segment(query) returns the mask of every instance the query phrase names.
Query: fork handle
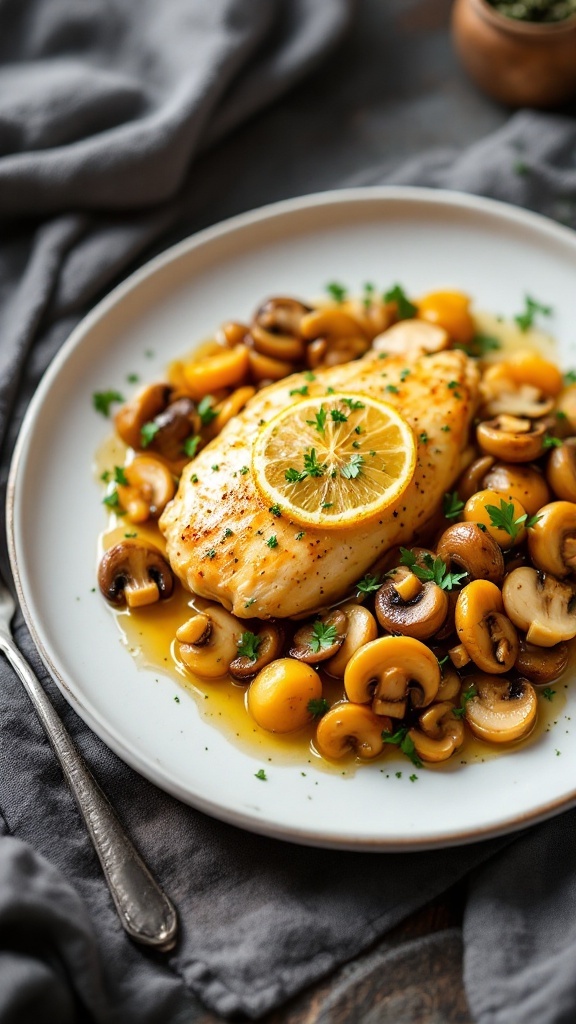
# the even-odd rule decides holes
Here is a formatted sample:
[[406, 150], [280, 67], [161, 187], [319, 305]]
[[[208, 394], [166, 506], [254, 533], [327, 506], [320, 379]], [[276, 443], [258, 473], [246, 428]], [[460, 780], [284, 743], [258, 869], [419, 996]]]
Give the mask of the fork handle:
[[177, 917], [175, 908], [153, 877], [143, 860], [129, 839], [107, 799], [93, 777], [32, 669], [10, 637], [0, 633], [0, 648], [22, 681], [50, 741], [78, 805], [99, 859], [122, 925], [131, 938], [144, 945], [165, 952], [176, 945]]

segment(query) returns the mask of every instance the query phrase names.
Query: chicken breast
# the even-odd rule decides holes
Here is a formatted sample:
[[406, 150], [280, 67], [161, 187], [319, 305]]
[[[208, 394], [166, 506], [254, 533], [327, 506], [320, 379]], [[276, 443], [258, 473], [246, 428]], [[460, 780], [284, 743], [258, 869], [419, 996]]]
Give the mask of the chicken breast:
[[[469, 426], [477, 405], [478, 371], [473, 361], [460, 351], [383, 357], [372, 351], [358, 361], [317, 371], [313, 384], [298, 373], [260, 391], [205, 449], [185, 468], [177, 494], [161, 516], [160, 527], [166, 538], [169, 563], [186, 588], [196, 594], [217, 601], [240, 617], [291, 617], [331, 603], [343, 597], [385, 551], [397, 544], [408, 544], [437, 509], [445, 492], [451, 489], [466, 460]], [[246, 467], [251, 466], [251, 444], [262, 422], [296, 399], [289, 392], [307, 383], [309, 395], [324, 395], [327, 388], [370, 395], [394, 405], [413, 428], [418, 447], [416, 471], [403, 496], [376, 521], [341, 530], [302, 529], [283, 514], [279, 518], [270, 513]], [[274, 534], [278, 544], [271, 548], [266, 542]]]

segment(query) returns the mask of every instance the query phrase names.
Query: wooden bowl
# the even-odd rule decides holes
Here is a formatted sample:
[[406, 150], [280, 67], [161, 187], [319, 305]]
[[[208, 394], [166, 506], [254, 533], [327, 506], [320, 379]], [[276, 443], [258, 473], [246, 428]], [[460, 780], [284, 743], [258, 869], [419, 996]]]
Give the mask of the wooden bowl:
[[533, 23], [510, 18], [497, 12], [486, 0], [455, 0], [452, 11], [452, 35], [455, 48], [463, 65], [472, 79], [482, 90], [495, 99], [514, 107], [528, 106], [542, 108], [557, 106], [576, 96], [576, 14], [560, 22], [546, 23]]

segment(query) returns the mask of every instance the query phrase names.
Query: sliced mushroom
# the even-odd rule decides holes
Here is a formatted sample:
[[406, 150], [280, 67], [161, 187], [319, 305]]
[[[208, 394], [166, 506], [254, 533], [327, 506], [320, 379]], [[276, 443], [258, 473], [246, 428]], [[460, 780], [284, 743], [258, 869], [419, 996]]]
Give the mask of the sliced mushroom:
[[347, 615], [338, 608], [301, 627], [294, 635], [293, 642], [289, 652], [290, 657], [311, 664], [316, 664], [332, 657], [338, 652], [345, 639], [348, 627]]
[[239, 344], [245, 343], [247, 337], [249, 333], [249, 328], [247, 325], [237, 321], [225, 321], [216, 333], [216, 341], [224, 347], [232, 348]]
[[483, 671], [498, 674], [509, 671], [513, 666], [517, 658], [519, 646], [517, 634], [513, 624], [505, 614], [502, 596], [497, 586], [489, 581], [475, 580], [466, 586], [458, 596], [455, 619], [458, 637], [473, 661]]
[[512, 497], [519, 501], [529, 516], [534, 515], [540, 507], [550, 501], [550, 493], [544, 477], [540, 469], [533, 465], [521, 463], [513, 464], [508, 464], [504, 462], [496, 462], [485, 474], [480, 489], [489, 489], [500, 494], [508, 500]]
[[[375, 610], [379, 623], [390, 632], [396, 632], [419, 640], [431, 637], [441, 628], [448, 611], [448, 597], [445, 591], [432, 581], [428, 581], [422, 584], [408, 569], [402, 572], [398, 569], [394, 576], [382, 585], [376, 594], [375, 601]], [[416, 582], [412, 590], [402, 592], [402, 587], [411, 582], [411, 576]]]
[[266, 665], [280, 657], [284, 639], [284, 632], [278, 624], [267, 623], [257, 632], [256, 655], [253, 659], [245, 655], [239, 655], [231, 661], [229, 669], [231, 675], [238, 680], [246, 681], [254, 677]]
[[446, 330], [438, 325], [415, 319], [407, 319], [397, 323], [375, 338], [372, 343], [372, 348], [377, 352], [384, 352], [391, 355], [417, 355], [421, 353], [441, 351], [449, 347], [450, 339]]
[[142, 445], [141, 429], [145, 424], [155, 419], [168, 405], [172, 391], [171, 387], [164, 382], [150, 385], [143, 389], [129, 402], [120, 409], [114, 419], [115, 429], [123, 441], [130, 447], [138, 450]]
[[388, 715], [393, 718], [404, 718], [409, 701], [415, 707], [425, 707], [435, 699], [440, 683], [440, 668], [436, 658], [429, 648], [418, 640], [408, 637], [381, 637], [363, 646], [353, 655], [346, 668], [344, 678], [345, 692], [352, 703], [366, 704], [372, 702], [372, 708], [378, 715]]
[[513, 680], [505, 679], [482, 673], [474, 673], [467, 678], [467, 682], [474, 687], [476, 694], [466, 703], [465, 718], [470, 728], [477, 737], [492, 743], [503, 743], [510, 742], [526, 737], [532, 730], [537, 718], [537, 698], [533, 687], [526, 679], [520, 678]]
[[364, 645], [377, 638], [378, 632], [376, 620], [370, 611], [359, 604], [348, 602], [340, 606], [340, 610], [347, 616], [347, 629], [346, 636], [337, 653], [326, 662], [324, 667], [331, 676], [343, 678], [346, 666], [354, 653]]
[[539, 509], [537, 522], [528, 530], [528, 547], [531, 558], [536, 568], [560, 578], [566, 577], [576, 569], [576, 504], [568, 501], [559, 501], [550, 503]]
[[436, 699], [439, 701], [455, 701], [460, 692], [461, 682], [460, 677], [454, 667], [448, 663], [444, 663], [441, 667], [441, 680]]
[[550, 426], [548, 420], [538, 420], [534, 423], [528, 419], [501, 414], [493, 419], [481, 422], [478, 426], [476, 435], [479, 446], [483, 451], [504, 461], [516, 463], [532, 461], [540, 456], [544, 449], [544, 439]]
[[382, 752], [384, 744], [382, 736], [382, 731], [392, 731], [392, 723], [389, 718], [377, 716], [367, 706], [342, 702], [335, 705], [323, 716], [318, 725], [315, 742], [319, 753], [328, 759], [337, 760], [352, 751], [363, 760], [373, 759]]
[[195, 674], [203, 678], [218, 678], [224, 676], [228, 671], [231, 663], [238, 654], [238, 644], [244, 629], [243, 624], [219, 605], [213, 605], [203, 614], [209, 621], [209, 630], [205, 627], [204, 631], [195, 643], [180, 643], [179, 654], [183, 664]]
[[210, 617], [203, 613], [197, 613], [187, 620], [176, 629], [176, 638], [180, 643], [202, 645], [208, 641], [212, 627]]
[[569, 649], [566, 643], [559, 643], [552, 647], [544, 648], [529, 643], [521, 638], [519, 653], [514, 667], [518, 673], [534, 684], [542, 685], [550, 683], [559, 677], [568, 665]]
[[333, 365], [349, 361], [365, 353], [370, 345], [370, 339], [358, 321], [347, 313], [338, 305], [315, 310], [306, 315], [301, 322], [302, 336], [310, 342], [307, 353], [307, 361], [310, 366]]
[[154, 425], [155, 431], [149, 441], [145, 444], [145, 438], [142, 434], [138, 447], [147, 449], [160, 455], [171, 462], [188, 461], [184, 449], [184, 443], [191, 436], [197, 435], [202, 425], [194, 402], [189, 397], [181, 397], [170, 404], [161, 412], [150, 421]]
[[127, 604], [129, 608], [137, 608], [154, 603], [171, 595], [174, 583], [174, 577], [170, 567], [159, 549], [151, 545], [132, 540], [126, 540], [107, 549], [100, 562], [98, 572], [98, 583], [103, 596], [111, 603], [117, 606]]
[[257, 311], [251, 323], [250, 329], [256, 351], [275, 359], [298, 362], [304, 358], [305, 345], [302, 339], [302, 320], [311, 312], [309, 307], [297, 300], [290, 298], [278, 297], [267, 300]]
[[520, 629], [526, 632], [526, 640], [530, 643], [543, 647], [552, 647], [562, 641], [569, 640], [576, 636], [576, 586], [530, 567], [521, 567], [510, 573], [505, 579], [502, 592], [505, 610], [512, 622]]
[[463, 722], [454, 715], [454, 705], [449, 701], [442, 701], [433, 705], [420, 714], [417, 727], [409, 730], [408, 737], [412, 740], [416, 752], [423, 761], [437, 763], [448, 759], [462, 745], [465, 735]]
[[437, 546], [437, 554], [445, 563], [450, 571], [465, 571], [470, 580], [483, 579], [488, 580], [498, 585], [502, 582], [505, 570], [504, 560], [501, 549], [496, 541], [487, 531], [483, 531], [475, 522], [454, 523], [444, 531]]
[[[576, 502], [576, 437], [568, 437], [561, 446], [553, 449], [549, 456], [546, 468], [546, 477], [557, 498], [567, 501]], [[543, 501], [541, 505], [547, 504]]]
[[123, 470], [127, 484], [117, 484], [116, 490], [119, 504], [126, 512], [130, 520], [135, 523], [144, 522], [150, 518], [158, 518], [175, 493], [175, 485], [173, 477], [167, 466], [152, 456], [139, 455]]
[[482, 413], [489, 418], [503, 414], [533, 419], [549, 415], [554, 406], [554, 399], [546, 395], [537, 387], [527, 384], [516, 386], [511, 381], [509, 387], [504, 386], [488, 399], [483, 406]]

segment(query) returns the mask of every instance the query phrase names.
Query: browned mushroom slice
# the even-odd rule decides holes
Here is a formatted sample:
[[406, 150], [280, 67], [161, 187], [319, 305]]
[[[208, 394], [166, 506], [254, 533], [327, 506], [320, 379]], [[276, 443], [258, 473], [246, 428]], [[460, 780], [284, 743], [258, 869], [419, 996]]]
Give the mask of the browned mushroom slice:
[[526, 641], [543, 647], [552, 647], [562, 641], [569, 640], [576, 636], [576, 586], [530, 567], [521, 567], [510, 573], [505, 579], [502, 592], [505, 610], [512, 622], [520, 629], [526, 632]]
[[528, 531], [528, 547], [531, 558], [536, 568], [563, 579], [576, 569], [576, 504], [568, 501], [557, 501], [540, 508], [538, 512], [538, 520]]
[[485, 580], [475, 580], [461, 591], [458, 598], [455, 617], [458, 636], [472, 660], [483, 671], [498, 674], [509, 671], [514, 665], [518, 652], [518, 637], [513, 624], [503, 612], [504, 608], [501, 592], [496, 585]]
[[170, 385], [163, 383], [151, 384], [143, 389], [129, 402], [120, 409], [114, 419], [116, 431], [124, 442], [130, 447], [137, 449], [142, 448], [142, 441], [141, 432], [144, 425], [151, 421], [165, 409], [169, 402], [171, 393]]
[[532, 461], [540, 456], [544, 450], [544, 439], [550, 426], [547, 420], [538, 420], [533, 422], [529, 419], [502, 414], [491, 420], [481, 422], [477, 428], [477, 441], [483, 451], [504, 461], [516, 463]]
[[229, 670], [232, 676], [241, 681], [249, 681], [265, 666], [280, 656], [284, 639], [284, 633], [281, 627], [276, 624], [268, 623], [262, 627], [255, 636], [252, 644], [254, 657], [247, 654], [239, 654], [231, 661]]
[[491, 396], [483, 407], [483, 412], [488, 418], [503, 414], [534, 419], [549, 415], [554, 405], [554, 399], [546, 395], [537, 387], [527, 384], [516, 386], [511, 381], [509, 387], [500, 389], [497, 394]]
[[475, 493], [487, 486], [484, 482], [486, 475], [495, 461], [494, 456], [487, 455], [483, 455], [473, 461], [459, 478], [456, 485], [456, 491], [461, 500], [465, 502]]
[[[561, 446], [553, 449], [547, 462], [546, 473], [547, 479], [557, 498], [567, 501], [576, 502], [576, 437], [568, 437]], [[543, 501], [541, 505], [547, 504]]]
[[449, 335], [443, 327], [420, 320], [408, 319], [397, 323], [381, 334], [374, 338], [372, 345], [375, 351], [401, 355], [416, 355], [427, 352], [436, 352], [447, 348], [450, 343]]
[[481, 529], [476, 522], [454, 523], [443, 532], [437, 547], [437, 554], [446, 564], [451, 571], [460, 570], [467, 573], [470, 580], [483, 579], [488, 580], [498, 585], [502, 582], [505, 570], [504, 558], [500, 547], [497, 542], [488, 532]]
[[467, 677], [467, 682], [474, 687], [475, 694], [466, 704], [465, 717], [468, 724], [476, 736], [493, 743], [511, 742], [523, 738], [531, 732], [534, 726], [537, 714], [537, 696], [530, 682], [522, 678], [511, 680], [483, 673], [475, 673]]
[[418, 727], [409, 730], [408, 737], [412, 740], [416, 752], [423, 761], [437, 763], [448, 759], [463, 744], [465, 733], [463, 723], [454, 714], [454, 705], [449, 701], [443, 701], [432, 705], [419, 715]]
[[154, 603], [161, 599], [169, 597], [173, 590], [174, 578], [169, 565], [159, 550], [154, 546], [131, 540], [125, 540], [106, 551], [100, 562], [98, 572], [98, 583], [103, 596], [111, 603], [117, 606], [127, 604], [131, 609]]
[[243, 625], [221, 606], [214, 604], [198, 615], [194, 616], [177, 631], [177, 637], [180, 642], [179, 654], [183, 664], [195, 674], [203, 678], [215, 679], [220, 678], [226, 674], [232, 661], [238, 655], [238, 645], [243, 632]]
[[307, 352], [307, 362], [312, 368], [321, 364], [327, 366], [340, 364], [356, 358], [366, 352], [370, 344], [369, 337], [358, 321], [338, 306], [313, 310], [302, 319], [301, 329], [303, 337], [310, 342]]
[[[187, 439], [197, 434], [201, 426], [201, 422], [194, 402], [189, 397], [182, 397], [171, 403], [151, 421], [143, 426], [139, 447], [150, 449], [173, 463], [186, 459], [184, 445]], [[147, 430], [149, 424], [152, 429]]]
[[298, 362], [303, 358], [305, 349], [301, 331], [301, 323], [306, 314], [310, 313], [310, 308], [299, 301], [292, 298], [278, 297], [267, 300], [257, 311], [252, 321], [250, 329], [255, 349], [264, 355], [278, 360]]
[[116, 486], [119, 504], [126, 512], [131, 521], [137, 523], [144, 522], [150, 518], [158, 518], [175, 493], [175, 484], [171, 473], [167, 466], [154, 457], [146, 455], [139, 455], [123, 470], [127, 482]]
[[[395, 632], [421, 640], [433, 636], [442, 625], [448, 612], [448, 595], [438, 585], [430, 581], [421, 584], [413, 574], [408, 571], [403, 574], [399, 573], [384, 583], [377, 592], [375, 600], [375, 610], [379, 623], [390, 632]], [[415, 580], [414, 591], [409, 591], [405, 598], [402, 590], [411, 582], [411, 577]]]
[[352, 657], [345, 669], [344, 684], [347, 697], [353, 703], [365, 704], [371, 702], [373, 711], [396, 719], [403, 718], [406, 713], [409, 698], [413, 707], [427, 707], [436, 697], [440, 683], [440, 668], [436, 657], [424, 643], [412, 637], [381, 637], [363, 646]]
[[547, 684], [558, 678], [566, 668], [568, 662], [569, 650], [568, 645], [563, 642], [559, 643], [552, 647], [544, 648], [531, 644], [520, 638], [520, 650], [514, 667], [519, 673], [534, 684], [541, 685]]
[[310, 664], [315, 664], [333, 657], [337, 652], [345, 639], [348, 626], [348, 620], [346, 614], [340, 610], [336, 609], [303, 626], [295, 633], [289, 656]]

